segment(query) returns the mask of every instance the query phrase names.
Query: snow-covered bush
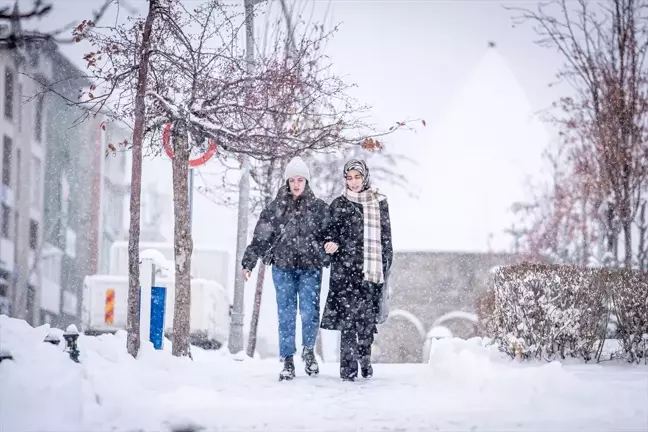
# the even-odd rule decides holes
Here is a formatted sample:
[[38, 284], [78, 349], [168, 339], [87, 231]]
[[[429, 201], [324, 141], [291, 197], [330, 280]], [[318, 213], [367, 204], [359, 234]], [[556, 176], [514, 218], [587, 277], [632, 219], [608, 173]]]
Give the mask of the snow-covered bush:
[[547, 360], [570, 357], [580, 358], [588, 361], [594, 358], [600, 341], [605, 339], [604, 324], [608, 314], [606, 285], [602, 283], [597, 270], [588, 268], [557, 265], [522, 264], [513, 266], [502, 267], [495, 272], [492, 279], [493, 299], [492, 315], [487, 319], [488, 330], [502, 351], [513, 357], [546, 359]]
[[488, 329], [491, 329], [490, 320], [493, 318], [495, 299], [494, 293], [492, 288], [492, 284], [489, 284], [488, 288], [477, 297], [475, 307], [478, 318], [478, 331], [481, 336], [491, 336]]
[[620, 354], [630, 362], [638, 362], [648, 357], [648, 273], [639, 271], [621, 270], [617, 271], [607, 271], [605, 274], [617, 321], [617, 332], [621, 348]]

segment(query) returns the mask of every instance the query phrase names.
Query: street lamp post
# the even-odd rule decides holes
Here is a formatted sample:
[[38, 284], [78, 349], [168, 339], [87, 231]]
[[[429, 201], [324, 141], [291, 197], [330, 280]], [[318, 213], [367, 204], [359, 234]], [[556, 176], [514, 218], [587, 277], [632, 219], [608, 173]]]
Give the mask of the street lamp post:
[[[244, 322], [244, 289], [245, 283], [242, 272], [241, 263], [247, 243], [247, 238], [250, 192], [250, 161], [248, 155], [243, 155], [242, 162], [241, 176], [239, 186], [236, 257], [235, 262], [234, 294], [228, 342], [229, 353], [235, 354], [244, 350], [244, 344], [243, 326]], [[247, 72], [250, 74], [254, 73], [254, 6], [266, 0], [244, 0], [246, 37], [246, 50]], [[288, 28], [288, 35], [287, 46], [294, 49], [293, 30], [290, 15], [285, 0], [280, 0], [284, 17]]]
[[[247, 237], [250, 191], [249, 181], [250, 173], [250, 163], [248, 155], [243, 155], [241, 176], [239, 188], [237, 232], [237, 242], [235, 264], [234, 294], [228, 342], [229, 353], [235, 354], [244, 350], [244, 338], [243, 332], [244, 316], [244, 287], [245, 283], [240, 265], [247, 242]], [[247, 71], [250, 75], [254, 70], [254, 6], [264, 0], [244, 0], [246, 36], [246, 51]]]

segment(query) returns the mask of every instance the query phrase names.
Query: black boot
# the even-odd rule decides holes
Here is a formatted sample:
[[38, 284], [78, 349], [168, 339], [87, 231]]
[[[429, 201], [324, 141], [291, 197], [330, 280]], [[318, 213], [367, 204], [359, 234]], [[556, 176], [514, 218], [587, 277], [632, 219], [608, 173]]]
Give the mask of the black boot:
[[284, 366], [280, 374], [279, 379], [280, 381], [287, 380], [292, 380], [295, 376], [295, 368], [293, 358], [293, 356], [289, 356], [284, 359]]
[[370, 379], [373, 375], [373, 368], [371, 362], [371, 358], [367, 356], [361, 358], [360, 363], [361, 374], [363, 378]]
[[318, 363], [315, 356], [314, 350], [311, 348], [304, 347], [302, 355], [302, 359], [305, 363], [305, 370], [306, 374], [310, 376], [313, 375], [317, 375], [319, 372], [319, 368]]

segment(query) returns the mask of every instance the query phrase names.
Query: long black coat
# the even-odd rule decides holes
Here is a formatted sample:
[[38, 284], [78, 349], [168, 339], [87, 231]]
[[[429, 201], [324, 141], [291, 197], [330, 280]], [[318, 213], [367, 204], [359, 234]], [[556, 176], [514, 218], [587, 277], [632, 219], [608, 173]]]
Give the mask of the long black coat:
[[[329, 291], [321, 323], [321, 328], [333, 330], [340, 330], [351, 321], [358, 319], [352, 311], [357, 310], [357, 302], [361, 299], [368, 299], [369, 306], [377, 311], [382, 298], [382, 291], [377, 285], [369, 286], [363, 283], [364, 242], [364, 226], [363, 205], [349, 201], [346, 197], [342, 196], [335, 199], [329, 206], [330, 219], [328, 229], [327, 239], [338, 244], [339, 248], [337, 252], [332, 255]], [[383, 270], [386, 275], [391, 267], [393, 257], [393, 251], [390, 219], [387, 201], [383, 199], [380, 203], [381, 237]]]
[[324, 247], [328, 215], [327, 205], [323, 200], [316, 198], [312, 191], [308, 186], [298, 199], [294, 200], [287, 186], [283, 186], [279, 191], [276, 198], [263, 210], [256, 225], [252, 241], [246, 249], [241, 265], [244, 269], [253, 270], [258, 260], [269, 255], [271, 264], [285, 270], [294, 269], [319, 269], [328, 265], [330, 258], [325, 254]]

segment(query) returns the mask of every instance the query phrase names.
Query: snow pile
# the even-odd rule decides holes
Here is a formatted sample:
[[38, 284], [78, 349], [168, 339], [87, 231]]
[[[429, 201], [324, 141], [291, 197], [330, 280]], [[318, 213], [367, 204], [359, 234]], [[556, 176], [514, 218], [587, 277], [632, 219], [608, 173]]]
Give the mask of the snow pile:
[[462, 340], [449, 338], [432, 340], [429, 364], [411, 365], [374, 365], [375, 375], [371, 381], [341, 382], [337, 363], [323, 363], [318, 378], [305, 377], [302, 363], [297, 359], [297, 378], [288, 384], [277, 381], [280, 364], [276, 359], [237, 361], [224, 351], [204, 351], [192, 346], [193, 360], [171, 357], [168, 340], [163, 351], [154, 351], [150, 343], [143, 346], [136, 361], [126, 353], [125, 333], [79, 338], [80, 363], [74, 363], [64, 351], [64, 340], [57, 346], [43, 342], [48, 334], [61, 338], [63, 332], [46, 327], [32, 328], [24, 322], [0, 315], [0, 351], [8, 350], [15, 359], [0, 363], [0, 430], [15, 432], [40, 431], [61, 432], [219, 430], [353, 431], [396, 430], [420, 431], [439, 430], [614, 430], [643, 431], [648, 428], [648, 367], [604, 367], [593, 365], [565, 366], [555, 363], [531, 363], [510, 360], [483, 339]]
[[[203, 365], [214, 357], [224, 357], [223, 351], [207, 352], [192, 346], [195, 363], [186, 358], [177, 358], [170, 355], [171, 343], [166, 339], [164, 351], [155, 351], [150, 343], [142, 345], [137, 361], [126, 352], [126, 332], [120, 331], [115, 335], [107, 334], [96, 337], [81, 335], [78, 343], [81, 353], [80, 364], [74, 363], [64, 349], [63, 331], [45, 325], [34, 329], [24, 321], [0, 315], [0, 350], [7, 350], [12, 356], [14, 361], [4, 361], [0, 366], [0, 431], [31, 431], [35, 430], [68, 431], [108, 430], [119, 425], [145, 430], [159, 430], [161, 420], [156, 412], [148, 417], [141, 414], [146, 411], [151, 411], [151, 405], [158, 397], [159, 392], [167, 388], [175, 372], [189, 367], [197, 363]], [[43, 342], [48, 335], [58, 336], [61, 341], [58, 346]]]
[[566, 371], [559, 362], [528, 364], [524, 364], [512, 360], [498, 349], [490, 340], [476, 337], [468, 340], [449, 338], [434, 341], [430, 349], [429, 363], [436, 379], [450, 381], [456, 385], [462, 385], [484, 389], [489, 386], [499, 391], [503, 389], [511, 390], [517, 397], [521, 391], [529, 390], [550, 392], [559, 386], [575, 387], [579, 385], [578, 379]]
[[[531, 411], [540, 419], [536, 430], [587, 430], [586, 423], [591, 422], [588, 430], [639, 430], [648, 426], [648, 367], [627, 367], [635, 373], [622, 378], [635, 381], [634, 397], [624, 393], [616, 393], [621, 382], [613, 382], [602, 379], [612, 370], [619, 371], [624, 369], [619, 367], [605, 368], [600, 365], [565, 365], [557, 361], [549, 362], [532, 360], [522, 361], [512, 359], [500, 351], [490, 339], [474, 338], [468, 340], [446, 338], [433, 341], [428, 364], [432, 371], [432, 381], [437, 388], [448, 388], [446, 396], [462, 398], [464, 404], [478, 406], [480, 410], [497, 413], [511, 422]], [[594, 419], [594, 405], [605, 411], [612, 411], [623, 422], [611, 421], [608, 415], [598, 411]], [[551, 425], [558, 416], [566, 419], [559, 429]], [[499, 425], [500, 430], [507, 429]]]

